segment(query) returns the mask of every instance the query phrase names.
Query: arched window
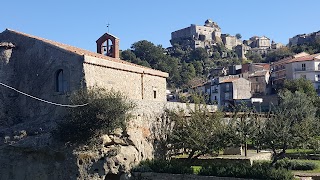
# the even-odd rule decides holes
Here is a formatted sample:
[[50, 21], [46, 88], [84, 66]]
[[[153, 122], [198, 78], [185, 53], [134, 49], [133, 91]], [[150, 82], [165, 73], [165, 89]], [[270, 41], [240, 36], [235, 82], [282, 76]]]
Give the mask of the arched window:
[[67, 88], [67, 84], [66, 77], [64, 75], [64, 71], [61, 69], [59, 69], [56, 73], [55, 82], [56, 82], [55, 86], [56, 92], [66, 92]]

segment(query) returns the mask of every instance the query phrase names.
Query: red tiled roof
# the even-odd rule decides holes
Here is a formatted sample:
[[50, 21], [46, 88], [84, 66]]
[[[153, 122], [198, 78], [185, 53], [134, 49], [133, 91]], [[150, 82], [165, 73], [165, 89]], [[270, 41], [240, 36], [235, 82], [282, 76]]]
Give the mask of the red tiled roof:
[[111, 61], [129, 65], [138, 67], [155, 71], [163, 73], [166, 73], [161, 71], [146, 67], [135, 64], [122, 60], [114, 58], [97, 53], [86, 50], [76, 47], [68, 45], [50, 40], [43, 38], [31, 35], [13, 30], [10, 29], [6, 29], [6, 31], [7, 31], [24, 36], [38, 40], [46, 43], [60, 48], [65, 50], [79, 55], [83, 55], [95, 57]]
[[232, 82], [241, 78], [228, 78], [230, 79], [226, 79], [222, 81], [221, 82], [221, 83], [225, 83]]
[[273, 65], [280, 65], [278, 64], [282, 65], [280, 64], [285, 64], [289, 62], [292, 58], [291, 56], [286, 58], [285, 58], [278, 61], [276, 61], [271, 65], [275, 66]]
[[317, 56], [320, 56], [320, 53], [316, 54], [315, 54], [299, 57], [295, 58], [290, 60], [288, 63], [299, 62], [307, 61], [311, 61], [315, 60]]
[[292, 56], [281, 59], [280, 60], [273, 63], [273, 65], [277, 65], [281, 64], [279, 65], [283, 64], [290, 63], [291, 60], [295, 58], [296, 58], [304, 57], [307, 56], [311, 55], [305, 52], [301, 52], [301, 53], [296, 54]]

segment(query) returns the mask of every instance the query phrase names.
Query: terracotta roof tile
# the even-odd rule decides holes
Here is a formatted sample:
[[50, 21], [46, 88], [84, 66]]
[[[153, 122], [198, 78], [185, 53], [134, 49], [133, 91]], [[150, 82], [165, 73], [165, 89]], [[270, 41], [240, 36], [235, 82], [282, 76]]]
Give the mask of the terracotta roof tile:
[[319, 56], [320, 56], [320, 53], [316, 54], [315, 54], [299, 57], [295, 58], [290, 60], [288, 63], [299, 62], [308, 61], [312, 61], [318, 58], [316, 57]]
[[222, 83], [227, 83], [232, 82], [241, 78], [228, 78], [230, 79], [226, 79], [222, 81], [220, 82]]
[[114, 58], [97, 53], [86, 50], [76, 47], [68, 45], [50, 40], [43, 38], [31, 35], [13, 30], [10, 29], [6, 29], [6, 31], [7, 31], [21, 35], [38, 40], [60, 48], [65, 50], [79, 55], [83, 55], [95, 57], [111, 61], [125, 64], [138, 67], [155, 71], [163, 73], [166, 73], [164, 72], [150, 68], [131, 63], [126, 61]]

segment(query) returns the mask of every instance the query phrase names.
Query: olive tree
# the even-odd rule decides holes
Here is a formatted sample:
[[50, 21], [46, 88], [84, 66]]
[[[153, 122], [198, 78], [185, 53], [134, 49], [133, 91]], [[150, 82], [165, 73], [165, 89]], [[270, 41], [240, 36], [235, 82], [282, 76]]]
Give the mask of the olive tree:
[[224, 147], [225, 144], [224, 141], [227, 124], [222, 120], [223, 114], [220, 112], [209, 112], [205, 105], [197, 105], [196, 109], [190, 109], [188, 113], [182, 110], [178, 111], [171, 111], [170, 116], [169, 114], [171, 120], [175, 122], [172, 130], [172, 134], [169, 136], [169, 140], [172, 150], [178, 151], [184, 150], [188, 155], [188, 160], [192, 161], [202, 155], [217, 152]]
[[234, 136], [230, 138], [232, 139], [233, 145], [239, 145], [244, 146], [245, 154], [246, 157], [247, 155], [247, 145], [250, 140], [256, 147], [258, 150], [259, 142], [259, 138], [258, 137], [261, 131], [261, 129], [263, 121], [260, 114], [255, 111], [254, 109], [246, 107], [245, 105], [238, 105], [235, 109], [233, 113], [233, 116], [229, 122], [229, 127], [230, 131], [233, 131], [234, 133], [229, 132], [229, 134]]
[[316, 136], [317, 132], [316, 127], [318, 123], [317, 119], [315, 117], [316, 109], [311, 101], [306, 94], [301, 92], [297, 91], [293, 93], [289, 91], [285, 91], [280, 94], [281, 101], [279, 105], [274, 111], [270, 113], [264, 124], [263, 133], [261, 140], [266, 148], [270, 148], [273, 152], [274, 157], [273, 159], [273, 163], [280, 159], [285, 157], [286, 150], [289, 148], [295, 148], [305, 144], [309, 142]]
[[87, 90], [80, 90], [72, 94], [70, 99], [72, 104], [79, 104], [88, 103], [88, 105], [81, 107], [74, 108], [70, 108], [67, 110], [67, 114], [62, 122], [59, 122], [56, 130], [54, 134], [60, 140], [64, 142], [68, 142], [74, 144], [87, 144], [93, 139], [103, 134], [107, 134], [113, 131], [114, 129], [119, 128], [125, 129], [126, 120], [128, 119], [129, 115], [128, 111], [135, 107], [133, 103], [128, 101], [120, 92], [110, 91], [103, 88], [94, 87]]

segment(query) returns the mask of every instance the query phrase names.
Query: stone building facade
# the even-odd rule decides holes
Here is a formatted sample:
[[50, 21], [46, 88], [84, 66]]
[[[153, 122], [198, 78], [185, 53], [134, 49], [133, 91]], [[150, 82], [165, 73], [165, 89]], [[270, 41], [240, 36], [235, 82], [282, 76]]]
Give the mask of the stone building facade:
[[230, 106], [234, 105], [235, 100], [240, 100], [249, 99], [252, 97], [251, 92], [251, 82], [244, 78], [240, 77], [238, 76], [240, 75], [234, 75], [232, 76], [228, 76], [215, 78], [211, 80], [211, 90], [210, 99], [212, 103], [216, 103], [219, 107], [229, 108]]
[[[0, 155], [0, 179], [10, 179], [14, 180], [25, 179], [37, 179], [41, 180], [58, 179], [109, 179], [114, 176], [118, 176], [125, 172], [129, 172], [130, 168], [141, 160], [154, 157], [155, 152], [151, 140], [157, 131], [157, 123], [165, 107], [174, 105], [166, 102], [166, 81], [167, 73], [147, 68], [123, 61], [119, 59], [118, 47], [119, 39], [109, 34], [104, 34], [97, 42], [97, 53], [92, 52], [38, 37], [8, 29], [0, 33]], [[72, 146], [62, 145], [52, 139], [52, 133], [58, 121], [62, 121], [66, 113], [67, 108], [42, 102], [16, 92], [2, 85], [8, 85], [30, 95], [52, 102], [62, 104], [69, 104], [70, 93], [76, 90], [88, 88], [95, 85], [109, 89], [120, 91], [137, 104], [137, 108], [132, 112], [133, 118], [128, 122], [126, 138], [120, 133], [104, 137], [100, 148], [96, 151], [87, 151], [75, 150]]]
[[221, 37], [223, 43], [227, 49], [231, 50], [235, 47], [239, 45], [242, 45], [242, 40], [238, 39], [236, 36], [232, 36], [227, 34], [222, 34]]
[[320, 94], [320, 53], [316, 54], [314, 54], [296, 58], [292, 59], [285, 65], [286, 79], [291, 80], [302, 78], [311, 81], [314, 87], [318, 94]]
[[[203, 26], [192, 24], [188, 27], [175, 31], [171, 33], [171, 38], [170, 42], [172, 46], [179, 45], [186, 49], [190, 48], [194, 49], [198, 48], [202, 48], [206, 49], [210, 56], [215, 51], [215, 47], [219, 44], [224, 45], [228, 50], [232, 50], [236, 53], [239, 58], [244, 60], [247, 59], [245, 55], [250, 51], [257, 53], [261, 55], [266, 55], [266, 54], [284, 46], [280, 43], [271, 42], [269, 38], [265, 36], [254, 36], [247, 40], [243, 40], [239, 39], [235, 36], [230, 35], [221, 33], [221, 29], [216, 22], [211, 21], [213, 20], [208, 19]], [[224, 57], [224, 55], [221, 56]]]
[[203, 26], [192, 24], [189, 27], [178, 30], [171, 33], [171, 39], [170, 41], [173, 46], [176, 43], [186, 46], [189, 46], [194, 49], [200, 47], [204, 48], [209, 47], [218, 42], [221, 42], [221, 29], [216, 23], [209, 19], [205, 21], [205, 25]]
[[248, 79], [251, 83], [251, 92], [253, 96], [258, 97], [270, 94], [270, 75], [270, 71], [268, 70], [263, 70], [261, 71], [257, 71], [250, 74], [249, 73]]
[[[166, 101], [166, 81], [167, 73], [136, 65], [119, 59], [119, 53], [115, 53], [112, 57], [99, 53], [95, 53], [78, 48], [11, 30], [8, 29], [0, 34], [0, 45], [1, 61], [0, 70], [1, 82], [6, 84], [26, 93], [46, 100], [63, 104], [67, 104], [70, 93], [81, 88], [87, 88], [95, 85], [109, 89], [113, 89], [121, 92], [130, 99], [157, 101]], [[3, 107], [8, 110], [0, 111], [18, 115], [17, 119], [36, 119], [50, 114], [50, 118], [59, 118], [61, 113], [60, 108], [55, 106], [46, 105], [42, 102], [37, 101], [7, 89], [1, 87], [1, 104], [15, 104], [15, 108]], [[112, 39], [115, 52], [119, 52], [117, 38], [111, 35], [107, 37]]]
[[289, 38], [289, 46], [300, 45], [302, 44], [315, 42], [316, 40], [320, 38], [320, 31], [316, 31], [318, 32], [315, 32], [307, 34], [300, 34], [295, 36], [291, 38]]
[[286, 65], [287, 64], [293, 59], [296, 58], [305, 57], [303, 56], [307, 56], [310, 54], [303, 52], [300, 53], [292, 56], [291, 56], [272, 63], [270, 67], [271, 73], [271, 81], [272, 87], [276, 89], [284, 84], [284, 82], [287, 78]]

